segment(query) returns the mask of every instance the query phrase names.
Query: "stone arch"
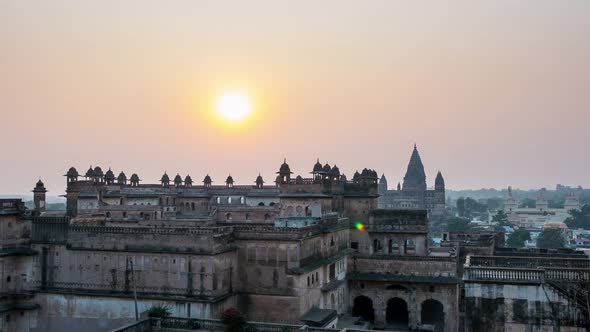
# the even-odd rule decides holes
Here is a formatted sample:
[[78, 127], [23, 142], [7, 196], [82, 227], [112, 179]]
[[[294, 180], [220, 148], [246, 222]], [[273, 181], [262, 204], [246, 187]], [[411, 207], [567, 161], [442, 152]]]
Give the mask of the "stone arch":
[[356, 317], [360, 317], [370, 322], [374, 322], [375, 315], [374, 314], [373, 302], [370, 298], [366, 296], [360, 295], [354, 299], [353, 304], [352, 315]]
[[259, 201], [258, 206], [265, 206], [264, 202], [260, 202]]
[[386, 322], [388, 328], [396, 328], [407, 329], [409, 322], [409, 316], [408, 307], [406, 301], [398, 297], [394, 297], [387, 301], [386, 314]]
[[442, 303], [436, 300], [432, 299], [428, 299], [422, 303], [421, 308], [421, 320], [422, 324], [426, 324], [435, 325], [435, 332], [440, 332], [444, 331], [444, 324], [445, 319], [444, 314], [444, 307]]

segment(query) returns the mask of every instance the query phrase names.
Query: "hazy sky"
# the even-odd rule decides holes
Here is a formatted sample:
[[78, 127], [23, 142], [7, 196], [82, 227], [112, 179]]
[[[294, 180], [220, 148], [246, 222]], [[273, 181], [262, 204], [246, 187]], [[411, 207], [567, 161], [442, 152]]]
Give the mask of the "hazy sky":
[[[21, 194], [30, 190], [40, 175], [53, 195], [64, 193], [65, 179], [61, 176], [73, 164], [82, 173], [91, 165], [138, 173], [145, 182], [156, 182], [165, 169], [170, 174], [189, 174], [199, 181], [209, 172], [219, 184], [231, 172], [238, 183], [252, 183], [260, 171], [269, 183], [285, 156], [294, 172], [307, 175], [317, 158], [335, 164], [348, 175], [367, 166], [387, 175], [391, 186], [403, 177], [414, 141], [418, 144], [431, 186], [437, 170], [442, 170], [448, 188], [512, 187], [552, 187], [557, 183], [590, 186], [590, 1], [485, 1], [219, 1], [78, 1], [0, 0], [0, 103], [1, 121], [0, 194]], [[256, 107], [253, 117], [237, 128], [214, 120], [212, 105], [219, 94], [231, 90], [247, 91]]]

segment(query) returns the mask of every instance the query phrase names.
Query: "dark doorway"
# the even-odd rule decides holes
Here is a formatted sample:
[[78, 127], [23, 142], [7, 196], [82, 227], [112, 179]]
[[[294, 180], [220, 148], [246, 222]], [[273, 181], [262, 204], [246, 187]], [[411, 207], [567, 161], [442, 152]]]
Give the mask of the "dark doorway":
[[352, 313], [352, 315], [356, 317], [360, 317], [369, 322], [374, 322], [374, 314], [373, 301], [369, 298], [365, 296], [359, 296], [354, 299], [354, 303]]
[[390, 298], [387, 303], [386, 316], [387, 328], [401, 328], [405, 329], [408, 328], [409, 320], [409, 316], [408, 312], [407, 303], [403, 299], [397, 298]]
[[426, 324], [435, 325], [435, 332], [440, 332], [444, 331], [444, 309], [442, 304], [438, 301], [430, 299], [423, 302], [421, 309], [421, 318], [422, 324]]

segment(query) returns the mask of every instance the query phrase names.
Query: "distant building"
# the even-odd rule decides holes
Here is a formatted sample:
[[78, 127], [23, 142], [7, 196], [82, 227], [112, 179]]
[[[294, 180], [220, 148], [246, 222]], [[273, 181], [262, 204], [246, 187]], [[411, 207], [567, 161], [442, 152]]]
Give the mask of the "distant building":
[[411, 156], [403, 182], [403, 187], [399, 182], [395, 190], [388, 190], [388, 183], [384, 174], [379, 181], [379, 207], [382, 209], [422, 209], [427, 210], [430, 219], [436, 219], [442, 217], [445, 212], [445, 184], [444, 179], [440, 171], [436, 174], [434, 190], [427, 189], [426, 177], [423, 165], [418, 151], [415, 144], [414, 149]]
[[508, 187], [508, 196], [505, 202], [504, 209], [508, 216], [509, 222], [525, 228], [544, 229], [547, 223], [553, 224], [558, 223], [563, 224], [566, 219], [570, 217], [569, 210], [580, 210], [580, 204], [576, 195], [572, 191], [566, 198], [563, 208], [549, 208], [548, 200], [545, 198], [546, 193], [546, 189], [541, 189], [538, 194], [534, 208], [519, 208], [518, 203], [512, 193], [512, 188]]

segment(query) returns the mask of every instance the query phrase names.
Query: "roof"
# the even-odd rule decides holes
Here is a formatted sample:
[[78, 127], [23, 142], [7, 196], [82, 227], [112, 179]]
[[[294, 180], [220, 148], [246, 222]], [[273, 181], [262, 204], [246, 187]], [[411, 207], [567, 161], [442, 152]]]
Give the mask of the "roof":
[[423, 283], [453, 284], [461, 283], [459, 278], [450, 276], [446, 277], [441, 276], [437, 277], [433, 276], [423, 276], [409, 275], [388, 273], [366, 272], [368, 273], [352, 272], [347, 275], [348, 280], [369, 281], [385, 281], [400, 282]]
[[333, 309], [321, 309], [314, 306], [302, 316], [300, 320], [307, 323], [312, 326], [317, 327], [323, 327], [334, 320], [337, 316], [337, 311]]

